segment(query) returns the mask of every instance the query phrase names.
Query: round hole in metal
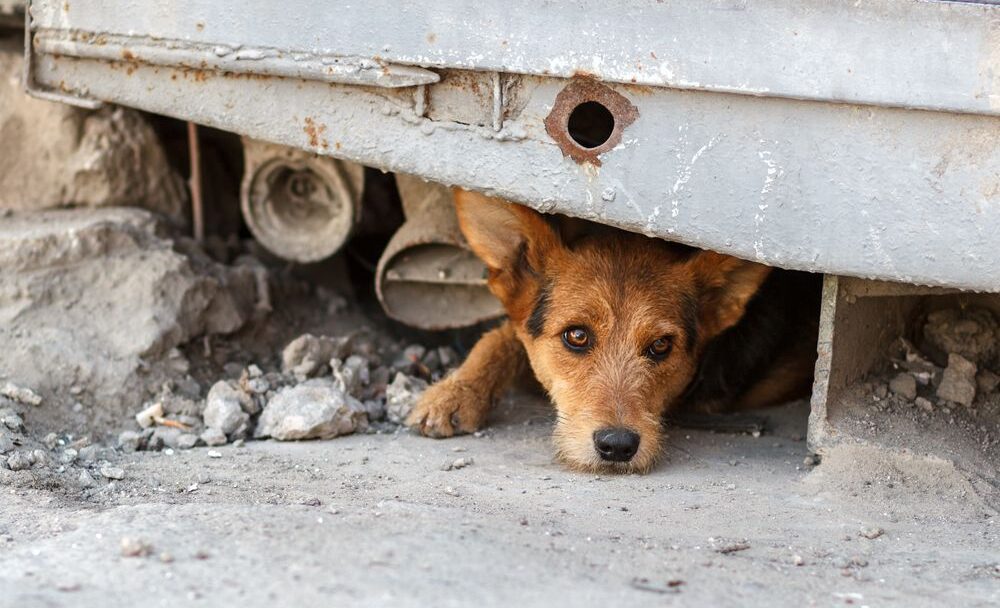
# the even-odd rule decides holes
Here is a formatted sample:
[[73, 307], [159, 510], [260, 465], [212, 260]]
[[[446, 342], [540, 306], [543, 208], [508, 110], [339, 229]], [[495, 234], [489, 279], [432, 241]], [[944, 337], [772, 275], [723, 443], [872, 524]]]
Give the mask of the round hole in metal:
[[567, 130], [573, 141], [583, 148], [589, 149], [598, 148], [610, 139], [615, 126], [615, 118], [609, 109], [597, 101], [587, 101], [575, 107], [569, 116]]

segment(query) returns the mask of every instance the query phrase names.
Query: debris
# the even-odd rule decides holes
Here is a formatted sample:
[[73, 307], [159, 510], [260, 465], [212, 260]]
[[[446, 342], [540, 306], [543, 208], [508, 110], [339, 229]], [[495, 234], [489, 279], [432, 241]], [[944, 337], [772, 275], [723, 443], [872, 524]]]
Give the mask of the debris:
[[986, 394], [994, 392], [1000, 384], [1000, 376], [987, 369], [980, 369], [976, 376], [976, 382], [979, 393]]
[[972, 406], [976, 393], [976, 375], [977, 369], [975, 364], [959, 354], [951, 353], [948, 357], [948, 365], [944, 372], [941, 382], [937, 389], [937, 395], [941, 398], [968, 406]]
[[0, 397], [5, 397], [22, 404], [35, 406], [39, 406], [42, 401], [41, 397], [31, 390], [26, 388], [19, 387], [9, 382], [5, 382], [0, 388]]
[[157, 401], [144, 409], [135, 415], [136, 422], [143, 428], [148, 428], [154, 425], [156, 420], [164, 415], [164, 411], [162, 403]]
[[112, 480], [120, 480], [124, 478], [125, 474], [124, 470], [120, 467], [109, 465], [100, 466], [100, 472], [103, 477]]
[[1000, 338], [1000, 328], [994, 315], [989, 309], [970, 307], [968, 308], [954, 308], [930, 312], [923, 330], [925, 352], [942, 365], [947, 362], [950, 367], [949, 355], [956, 354], [977, 365], [989, 364], [994, 360], [997, 353], [997, 343]]
[[301, 381], [319, 374], [323, 367], [327, 365], [331, 359], [344, 359], [350, 352], [353, 336], [334, 338], [323, 336], [318, 337], [311, 334], [303, 334], [289, 343], [282, 352], [282, 369], [284, 373], [292, 374]]
[[653, 581], [644, 577], [635, 577], [630, 582], [630, 586], [638, 590], [662, 594], [671, 594], [680, 593], [681, 587], [686, 583], [682, 580], [676, 579], [666, 581], [662, 583]]
[[398, 371], [392, 382], [386, 389], [386, 407], [388, 420], [396, 424], [403, 424], [408, 415], [429, 385], [421, 379], [409, 376]]
[[908, 401], [914, 400], [917, 395], [917, 384], [915, 379], [910, 373], [899, 373], [889, 382], [889, 387], [892, 392], [902, 397]]
[[862, 528], [859, 533], [859, 535], [865, 538], [870, 539], [876, 539], [884, 534], [884, 530], [880, 527], [870, 527], [866, 528]]
[[210, 390], [207, 397], [203, 417], [206, 426], [218, 430], [231, 439], [237, 437], [245, 435], [249, 425], [250, 416], [242, 409], [241, 401], [245, 395], [227, 381], [218, 381]]
[[270, 437], [280, 440], [313, 439], [327, 439], [354, 432], [367, 426], [367, 417], [363, 405], [354, 398], [340, 390], [334, 382], [328, 379], [312, 379], [296, 386], [283, 388], [270, 401], [261, 414], [254, 437]]
[[136, 538], [124, 537], [120, 543], [120, 552], [123, 557], [146, 557], [152, 554], [152, 546], [147, 542]]

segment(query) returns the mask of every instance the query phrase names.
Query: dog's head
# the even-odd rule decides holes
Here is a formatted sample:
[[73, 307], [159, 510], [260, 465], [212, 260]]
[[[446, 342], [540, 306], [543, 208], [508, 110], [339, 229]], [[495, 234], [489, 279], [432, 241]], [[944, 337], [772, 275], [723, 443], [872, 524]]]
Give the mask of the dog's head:
[[501, 300], [528, 355], [533, 371], [556, 405], [558, 416], [555, 439], [560, 457], [570, 465], [584, 470], [647, 471], [660, 455], [663, 415], [693, 379], [702, 349], [708, 341], [740, 320], [746, 305], [769, 273], [768, 267], [708, 251], [700, 252], [623, 231], [601, 231], [572, 239], [565, 237], [540, 214], [529, 208], [458, 189], [455, 200], [461, 228], [472, 249], [488, 265], [490, 290]]

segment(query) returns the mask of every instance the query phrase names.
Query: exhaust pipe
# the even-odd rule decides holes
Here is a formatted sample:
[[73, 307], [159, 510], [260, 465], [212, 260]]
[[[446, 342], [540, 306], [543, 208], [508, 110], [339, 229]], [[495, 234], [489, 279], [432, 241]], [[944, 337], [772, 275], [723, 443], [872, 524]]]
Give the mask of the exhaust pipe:
[[376, 274], [376, 294], [385, 312], [391, 318], [422, 329], [436, 330], [466, 327], [504, 315], [502, 304], [489, 292], [486, 284], [487, 268], [469, 249], [459, 228], [451, 190], [443, 185], [424, 181], [414, 176], [395, 174], [406, 220], [390, 241], [378, 263]]
[[337, 252], [346, 242], [357, 223], [364, 180], [364, 168], [360, 165], [291, 148], [244, 138], [245, 169], [241, 189], [241, 213], [252, 234], [261, 245], [282, 259], [304, 263], [319, 261]]

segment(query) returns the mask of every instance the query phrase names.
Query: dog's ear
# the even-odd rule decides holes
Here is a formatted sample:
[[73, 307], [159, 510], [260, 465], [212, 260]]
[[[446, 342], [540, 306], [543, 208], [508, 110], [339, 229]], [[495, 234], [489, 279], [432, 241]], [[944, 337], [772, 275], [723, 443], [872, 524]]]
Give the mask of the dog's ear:
[[558, 234], [539, 213], [529, 208], [478, 193], [455, 188], [454, 192], [457, 215], [461, 229], [472, 250], [494, 273], [519, 270], [519, 265], [527, 263], [535, 273], [541, 271], [547, 256], [561, 245]]
[[699, 338], [709, 339], [738, 323], [745, 313], [746, 307], [771, 272], [771, 267], [710, 251], [704, 251], [697, 254], [687, 262], [699, 288]]

